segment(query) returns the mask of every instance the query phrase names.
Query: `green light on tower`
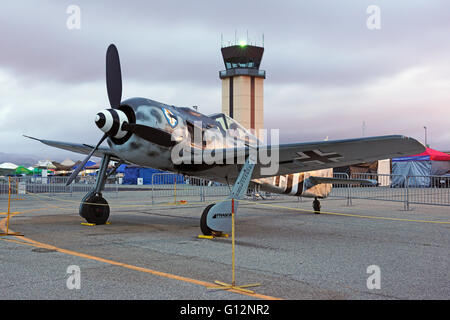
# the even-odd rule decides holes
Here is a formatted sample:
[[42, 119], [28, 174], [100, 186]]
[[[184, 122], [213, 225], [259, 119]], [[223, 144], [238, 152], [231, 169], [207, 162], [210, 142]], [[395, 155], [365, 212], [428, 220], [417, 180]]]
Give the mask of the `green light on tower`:
[[239, 43], [240, 47], [243, 48], [247, 46], [247, 44], [245, 40], [241, 40]]

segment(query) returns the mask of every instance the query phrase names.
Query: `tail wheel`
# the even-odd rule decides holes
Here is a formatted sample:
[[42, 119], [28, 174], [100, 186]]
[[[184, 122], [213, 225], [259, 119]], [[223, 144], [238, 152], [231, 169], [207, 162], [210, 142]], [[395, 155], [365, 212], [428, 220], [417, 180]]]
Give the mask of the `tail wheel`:
[[215, 205], [213, 204], [209, 204], [204, 210], [201, 217], [200, 222], [200, 227], [203, 234], [204, 235], [211, 236], [209, 235], [214, 235], [218, 236], [222, 234], [222, 232], [213, 230], [208, 227], [207, 224], [207, 217], [209, 210]]
[[93, 195], [86, 198], [80, 207], [80, 216], [86, 219], [87, 222], [99, 225], [106, 223], [109, 217], [110, 210], [109, 206], [107, 202], [103, 197], [97, 195]]
[[313, 202], [313, 209], [315, 214], [320, 214], [321, 206], [320, 201], [316, 198]]

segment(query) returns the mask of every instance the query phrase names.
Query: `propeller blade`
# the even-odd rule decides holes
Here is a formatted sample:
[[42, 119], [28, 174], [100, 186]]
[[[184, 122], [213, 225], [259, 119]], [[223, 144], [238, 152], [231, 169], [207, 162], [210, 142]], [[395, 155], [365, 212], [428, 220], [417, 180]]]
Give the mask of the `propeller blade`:
[[95, 147], [87, 156], [83, 161], [81, 164], [79, 164], [77, 168], [73, 171], [68, 180], [66, 183], [66, 186], [70, 185], [75, 178], [76, 178], [79, 173], [83, 168], [100, 145], [107, 137], [107, 134], [105, 134], [100, 140]]
[[111, 108], [115, 109], [119, 108], [121, 100], [122, 92], [122, 81], [120, 61], [118, 51], [115, 45], [111, 44], [107, 49], [106, 60], [106, 83], [108, 96]]
[[172, 141], [171, 134], [162, 130], [147, 126], [138, 124], [131, 124], [125, 122], [122, 126], [122, 130], [128, 131], [135, 134], [143, 139], [156, 144], [163, 146], [170, 147], [175, 145], [177, 141]]

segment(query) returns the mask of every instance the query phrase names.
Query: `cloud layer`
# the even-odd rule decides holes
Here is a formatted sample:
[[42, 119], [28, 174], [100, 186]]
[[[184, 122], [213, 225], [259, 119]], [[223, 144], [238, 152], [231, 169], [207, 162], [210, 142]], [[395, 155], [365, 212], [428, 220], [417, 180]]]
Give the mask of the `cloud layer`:
[[[450, 8], [450, 3], [443, 1], [409, 1], [402, 4], [391, 1], [375, 1], [381, 11], [381, 30], [369, 30], [366, 25], [368, 7], [373, 1], [331, 1], [135, 1], [131, 3], [104, 1], [49, 1], [4, 3], [0, 12], [2, 48], [0, 54], [0, 151], [16, 153], [38, 153], [51, 156], [62, 153], [21, 138], [23, 134], [64, 141], [94, 143], [101, 135], [94, 125], [93, 118], [97, 111], [108, 105], [104, 80], [104, 58], [107, 45], [112, 42], [118, 46], [122, 62], [124, 97], [142, 96], [180, 106], [198, 105], [205, 114], [221, 111], [221, 87], [218, 71], [224, 68], [220, 52], [222, 33], [225, 45], [234, 41], [236, 29], [238, 40], [246, 37], [248, 29], [249, 40], [261, 44], [263, 32], [265, 51], [261, 67], [268, 73], [265, 83], [265, 124], [267, 128], [281, 128], [281, 140], [287, 142], [358, 137], [362, 135], [362, 121], [366, 123], [365, 135], [404, 134], [423, 141], [425, 125], [428, 129], [428, 141], [433, 148], [450, 151], [450, 132], [447, 128], [450, 120], [450, 72], [448, 32], [450, 21], [446, 15]], [[81, 12], [81, 30], [70, 30], [66, 27], [67, 7], [72, 4], [79, 5]]]

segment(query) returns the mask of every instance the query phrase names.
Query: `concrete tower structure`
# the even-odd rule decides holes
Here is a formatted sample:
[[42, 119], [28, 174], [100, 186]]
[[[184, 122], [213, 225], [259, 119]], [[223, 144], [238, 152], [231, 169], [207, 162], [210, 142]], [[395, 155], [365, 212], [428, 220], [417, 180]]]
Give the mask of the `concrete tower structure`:
[[264, 128], [263, 101], [263, 84], [265, 77], [265, 71], [259, 69], [263, 54], [265, 48], [251, 45], [242, 44], [222, 48], [221, 50], [225, 66], [225, 70], [219, 71], [219, 76], [222, 81], [222, 112], [239, 122], [243, 126], [252, 131], [257, 135], [260, 134], [258, 130]]

